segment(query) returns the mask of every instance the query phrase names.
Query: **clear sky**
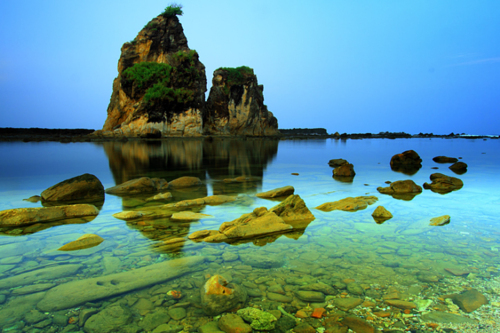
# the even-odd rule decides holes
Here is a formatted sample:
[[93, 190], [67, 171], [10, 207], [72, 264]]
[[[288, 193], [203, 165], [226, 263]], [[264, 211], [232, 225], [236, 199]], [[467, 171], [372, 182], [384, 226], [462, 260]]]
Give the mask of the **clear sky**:
[[[394, 131], [436, 133], [500, 134], [500, 0], [318, 0], [304, 1], [286, 0], [186, 0], [177, 2], [183, 5], [184, 15], [180, 17], [190, 48], [197, 50], [207, 70], [208, 90], [215, 68], [246, 65], [253, 68], [264, 89], [265, 103], [278, 119], [280, 128], [324, 127], [330, 133], [356, 133]], [[162, 12], [170, 1], [92, 0], [78, 1], [60, 0], [1, 0], [0, 8], [0, 127], [88, 128], [101, 129], [104, 123], [122, 44], [133, 39], [148, 21]]]

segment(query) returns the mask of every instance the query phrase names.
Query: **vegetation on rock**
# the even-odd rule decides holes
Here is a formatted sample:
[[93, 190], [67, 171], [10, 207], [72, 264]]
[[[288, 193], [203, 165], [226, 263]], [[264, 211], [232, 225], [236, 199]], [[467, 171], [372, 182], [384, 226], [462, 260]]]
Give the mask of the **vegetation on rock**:
[[226, 67], [222, 67], [217, 69], [217, 71], [222, 70], [227, 72], [228, 73], [227, 77], [227, 81], [226, 81], [228, 86], [245, 84], [244, 83], [245, 79], [254, 75], [254, 72], [252, 68], [245, 66], [241, 66], [236, 68]]
[[165, 8], [164, 12], [161, 15], [166, 18], [171, 17], [178, 15], [181, 16], [183, 15], [182, 6], [182, 5], [174, 3], [172, 3], [172, 4]]

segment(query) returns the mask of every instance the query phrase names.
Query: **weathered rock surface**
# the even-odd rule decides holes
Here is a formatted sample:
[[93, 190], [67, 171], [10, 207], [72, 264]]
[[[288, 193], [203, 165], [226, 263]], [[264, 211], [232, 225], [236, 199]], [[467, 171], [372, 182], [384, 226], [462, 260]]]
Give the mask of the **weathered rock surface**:
[[10, 277], [1, 279], [0, 282], [0, 289], [10, 288], [25, 285], [29, 285], [34, 283], [38, 281], [45, 280], [50, 281], [55, 279], [73, 275], [76, 272], [82, 267], [78, 264], [68, 264], [66, 265], [59, 265], [35, 270]]
[[298, 290], [299, 291], [295, 291], [295, 295], [301, 300], [307, 302], [324, 302], [325, 300], [325, 296], [322, 292]]
[[167, 16], [162, 14], [153, 19], [142, 29], [134, 40], [123, 45], [118, 65], [118, 76], [113, 83], [113, 91], [108, 109], [108, 115], [102, 131], [98, 131], [95, 135], [112, 136], [132, 136], [150, 137], [173, 136], [198, 136], [202, 134], [204, 99], [204, 94], [206, 90], [206, 77], [204, 65], [199, 61], [199, 57], [196, 51], [190, 50], [181, 25], [176, 15]]
[[424, 189], [429, 189], [434, 192], [444, 194], [453, 191], [461, 189], [463, 187], [463, 183], [460, 179], [453, 177], [447, 176], [443, 174], [439, 173], [431, 174], [430, 178], [432, 182], [431, 184], [427, 183], [423, 184]]
[[392, 218], [394, 216], [389, 211], [382, 206], [378, 206], [374, 211], [372, 214], [372, 216], [377, 223], [380, 223]]
[[85, 234], [76, 240], [66, 244], [58, 249], [60, 251], [72, 251], [82, 249], [90, 248], [98, 245], [104, 241], [105, 240], [101, 237], [97, 235], [93, 234]]
[[277, 321], [276, 317], [270, 313], [256, 308], [249, 307], [242, 309], [237, 311], [237, 314], [243, 318], [247, 322], [249, 322], [251, 327], [255, 330], [262, 330], [269, 331], [274, 329]]
[[333, 167], [337, 167], [346, 164], [348, 164], [348, 161], [343, 159], [333, 159], [328, 162], [329, 166]]
[[285, 187], [278, 188], [264, 192], [258, 193], [255, 195], [260, 198], [274, 198], [287, 196], [287, 197], [294, 194], [294, 187], [292, 186], [283, 186]]
[[228, 283], [224, 277], [220, 275], [214, 275], [208, 279], [200, 291], [201, 295], [201, 305], [204, 311], [207, 315], [214, 316], [242, 305], [246, 302], [247, 297], [247, 293], [244, 287]]
[[390, 163], [391, 169], [394, 171], [401, 172], [405, 174], [409, 174], [410, 175], [415, 173], [421, 168], [421, 164], [422, 160], [416, 152], [412, 150], [408, 150], [400, 154], [397, 154], [392, 157]]
[[126, 331], [126, 325], [132, 323], [132, 315], [129, 309], [117, 303], [115, 303], [96, 314], [92, 316], [86, 321], [84, 325], [84, 329], [86, 333], [104, 333], [122, 331]]
[[105, 191], [107, 194], [122, 195], [132, 195], [144, 193], [148, 193], [165, 191], [169, 185], [166, 180], [157, 178], [142, 177], [127, 181], [123, 183], [106, 189]]
[[333, 171], [333, 176], [336, 177], [354, 177], [356, 173], [355, 172], [352, 164], [348, 163], [347, 164], [343, 164], [339, 166], [335, 167], [335, 168]]
[[467, 170], [468, 165], [466, 163], [462, 162], [457, 162], [450, 166], [449, 169], [453, 171], [454, 173], [461, 174], [465, 173]]
[[374, 196], [361, 196], [357, 197], [350, 197], [339, 200], [338, 201], [325, 203], [315, 208], [316, 209], [327, 212], [335, 210], [350, 211], [354, 211], [361, 210], [367, 208], [367, 206], [372, 204], [376, 202], [378, 198]]
[[171, 188], [184, 188], [203, 185], [202, 184], [201, 180], [197, 177], [184, 176], [173, 180], [168, 183], [168, 187]]
[[73, 205], [48, 207], [28, 208], [22, 208], [0, 211], [0, 226], [5, 227], [15, 227], [38, 223], [57, 221], [66, 219], [96, 216], [99, 214], [99, 210], [94, 205], [86, 204], [77, 204]]
[[[105, 298], [166, 281], [202, 269], [201, 264], [205, 261], [205, 257], [193, 256], [163, 262], [125, 272], [107, 275], [105, 276], [81, 280], [77, 280], [65, 283], [53, 288], [47, 292], [45, 296], [36, 306], [43, 311], [54, 311], [74, 307], [81, 304]], [[1, 287], [3, 280], [1, 280], [0, 287]]]
[[[402, 180], [396, 181], [391, 183], [388, 187], [378, 187], [376, 190], [383, 194], [387, 194], [391, 195], [395, 198], [400, 199], [410, 199], [414, 196], [422, 192], [422, 187], [414, 183], [413, 180]], [[407, 194], [410, 197], [406, 197]]]
[[220, 195], [213, 195], [207, 197], [189, 200], [185, 200], [163, 206], [163, 207], [173, 209], [182, 209], [191, 207], [195, 206], [210, 205], [218, 205], [226, 203], [235, 201], [236, 197], [232, 196]]
[[76, 201], [82, 201], [91, 202], [104, 200], [104, 188], [102, 184], [96, 176], [89, 174], [85, 174], [65, 180], [48, 188], [41, 193], [42, 202], [53, 202]]
[[477, 320], [466, 317], [459, 315], [446, 312], [436, 311], [432, 311], [421, 316], [421, 318], [424, 322], [445, 323], [456, 323], [454, 324], [467, 323], [473, 324], [477, 323]]
[[303, 221], [309, 222], [315, 219], [314, 215], [313, 215], [299, 195], [290, 195], [283, 201], [269, 210], [271, 212], [273, 212], [287, 223], [291, 225], [295, 228], [300, 228]]
[[184, 212], [180, 212], [174, 213], [171, 217], [171, 219], [176, 220], [183, 220], [188, 221], [204, 219], [209, 218], [214, 216], [212, 216], [207, 214], [197, 213], [189, 211], [182, 211]]
[[450, 216], [448, 215], [442, 215], [444, 216], [434, 217], [436, 218], [431, 218], [430, 223], [431, 226], [440, 226], [445, 225], [450, 223]]
[[256, 76], [252, 69], [244, 66], [236, 68], [220, 68], [215, 71], [209, 96], [206, 103], [205, 113], [203, 119], [204, 134], [232, 135], [242, 135], [259, 136], [278, 135], [278, 121], [264, 104], [263, 90], [263, 86], [258, 84]]
[[402, 309], [414, 309], [417, 307], [415, 303], [407, 301], [399, 300], [395, 299], [393, 300], [385, 300], [385, 303], [391, 306], [396, 307]]
[[433, 158], [433, 161], [437, 163], [454, 163], [458, 162], [458, 160], [457, 158], [442, 156], [437, 156]]
[[333, 301], [333, 305], [335, 305], [335, 306], [343, 311], [347, 311], [356, 307], [363, 303], [363, 299], [359, 298], [351, 297], [347, 298], [335, 298]]
[[469, 313], [474, 311], [483, 305], [488, 304], [488, 301], [486, 297], [476, 289], [472, 289], [464, 292], [452, 298], [453, 302], [459, 306], [462, 311]]

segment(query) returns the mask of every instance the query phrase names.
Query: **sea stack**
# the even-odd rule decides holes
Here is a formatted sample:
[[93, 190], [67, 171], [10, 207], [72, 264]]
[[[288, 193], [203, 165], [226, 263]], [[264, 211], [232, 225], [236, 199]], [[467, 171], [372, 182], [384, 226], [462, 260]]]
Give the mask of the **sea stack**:
[[212, 87], [206, 105], [204, 119], [204, 134], [229, 135], [269, 136], [279, 134], [277, 120], [264, 104], [263, 89], [263, 85], [259, 85], [256, 76], [251, 68], [244, 66], [236, 68], [220, 68], [215, 71], [212, 82]]
[[166, 11], [150, 21], [139, 33], [135, 39], [123, 45], [118, 65], [118, 74], [113, 83], [113, 90], [109, 106], [107, 111], [108, 115], [101, 133], [96, 133], [104, 136], [123, 137], [201, 136], [203, 132], [202, 118], [205, 101], [206, 83], [205, 66], [201, 63], [197, 52], [189, 49], [188, 44], [181, 25], [176, 15], [181, 14], [180, 8], [167, 7]]

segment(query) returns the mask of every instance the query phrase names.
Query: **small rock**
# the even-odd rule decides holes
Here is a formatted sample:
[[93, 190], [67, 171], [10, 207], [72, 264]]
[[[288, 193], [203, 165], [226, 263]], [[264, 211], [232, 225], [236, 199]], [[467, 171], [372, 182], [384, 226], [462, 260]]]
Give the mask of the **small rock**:
[[431, 174], [430, 178], [432, 182], [431, 184], [425, 183], [423, 185], [424, 189], [429, 189], [434, 192], [440, 193], [442, 194], [461, 189], [463, 187], [463, 183], [460, 179], [453, 177], [447, 176], [443, 174], [439, 173]]
[[372, 214], [372, 216], [377, 223], [383, 222], [392, 218], [393, 216], [391, 213], [382, 206], [378, 206], [374, 211]]
[[287, 186], [279, 188], [278, 188], [264, 192], [258, 193], [255, 195], [260, 198], [268, 198], [287, 197], [294, 194], [294, 187], [292, 186]]
[[347, 326], [352, 330], [357, 333], [375, 333], [376, 331], [374, 327], [372, 326], [366, 321], [357, 317], [351, 316], [347, 316], [342, 320], [342, 324], [346, 325]]
[[350, 297], [346, 298], [337, 298], [333, 299], [333, 305], [335, 305], [335, 306], [343, 311], [347, 311], [356, 307], [363, 303], [363, 299], [353, 297]]
[[354, 170], [353, 165], [349, 163], [339, 166], [335, 167], [335, 168], [333, 171], [333, 176], [336, 177], [354, 177], [356, 174]]
[[181, 307], [177, 307], [168, 310], [168, 314], [173, 320], [178, 321], [186, 317], [186, 313], [187, 314], [185, 309]]
[[434, 226], [442, 226], [450, 223], [450, 216], [448, 215], [444, 215], [442, 216], [436, 217], [431, 219], [429, 225]]
[[462, 174], [466, 172], [467, 170], [468, 165], [466, 163], [462, 162], [457, 162], [450, 166], [449, 169], [458, 174]]
[[487, 298], [481, 293], [475, 289], [471, 289], [461, 294], [456, 296], [452, 299], [455, 304], [459, 306], [462, 311], [469, 313], [474, 311], [483, 305], [488, 304]]
[[421, 168], [421, 164], [422, 160], [416, 152], [412, 150], [408, 150], [400, 154], [397, 154], [392, 157], [390, 163], [391, 168], [393, 171], [400, 172], [411, 175], [417, 172]]
[[433, 158], [433, 161], [437, 163], [454, 163], [458, 161], [458, 159], [457, 158], [442, 156], [437, 156]]
[[184, 176], [171, 181], [168, 184], [168, 188], [184, 188], [196, 186], [199, 186], [203, 184], [199, 178], [198, 177], [194, 177]]
[[378, 198], [374, 196], [361, 196], [357, 197], [350, 197], [339, 200], [338, 201], [325, 203], [315, 208], [319, 210], [327, 212], [335, 210], [350, 211], [355, 211], [364, 209], [368, 206], [376, 202]]
[[57, 250], [62, 251], [71, 251], [90, 248], [98, 245], [104, 241], [105, 240], [101, 237], [97, 235], [93, 234], [85, 234], [80, 237], [76, 240], [71, 242], [64, 245]]
[[171, 219], [175, 220], [190, 221], [204, 219], [213, 217], [213, 216], [205, 214], [200, 213], [196, 213], [189, 211], [184, 211], [182, 212], [174, 213], [171, 217]]
[[348, 161], [343, 159], [333, 159], [328, 162], [329, 166], [334, 167], [343, 166], [341, 165], [348, 164]]
[[415, 303], [407, 301], [397, 300], [385, 300], [385, 303], [391, 306], [396, 307], [402, 309], [414, 309], [417, 307]]
[[300, 291], [295, 291], [295, 295], [301, 300], [307, 302], [324, 302], [325, 300], [325, 296], [323, 293], [314, 291], [304, 291], [298, 290]]
[[355, 282], [352, 282], [347, 284], [347, 291], [352, 294], [359, 295], [364, 295], [364, 289], [359, 284]]
[[270, 313], [251, 307], [246, 307], [248, 308], [241, 309], [237, 311], [237, 314], [243, 318], [247, 322], [249, 322], [251, 327], [255, 330], [263, 330], [268, 331], [274, 329], [277, 318]]

